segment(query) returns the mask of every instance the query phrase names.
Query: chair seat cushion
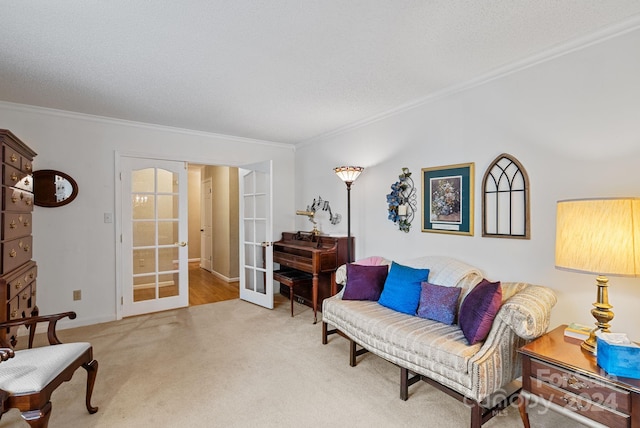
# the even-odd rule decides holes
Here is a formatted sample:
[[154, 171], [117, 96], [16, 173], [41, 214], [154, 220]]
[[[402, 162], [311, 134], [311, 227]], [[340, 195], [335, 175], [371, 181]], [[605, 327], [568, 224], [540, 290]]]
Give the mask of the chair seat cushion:
[[13, 395], [34, 393], [40, 391], [73, 362], [91, 347], [91, 343], [81, 342], [69, 343], [16, 351], [14, 357], [0, 364], [0, 389], [4, 390]]

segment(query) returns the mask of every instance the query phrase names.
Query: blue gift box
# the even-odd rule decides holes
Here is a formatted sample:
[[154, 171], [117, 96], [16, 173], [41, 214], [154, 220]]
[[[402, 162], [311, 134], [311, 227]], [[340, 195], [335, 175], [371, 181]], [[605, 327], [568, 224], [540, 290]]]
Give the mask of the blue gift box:
[[597, 336], [597, 364], [611, 375], [636, 379], [640, 379], [640, 347], [632, 344], [621, 344], [611, 343]]

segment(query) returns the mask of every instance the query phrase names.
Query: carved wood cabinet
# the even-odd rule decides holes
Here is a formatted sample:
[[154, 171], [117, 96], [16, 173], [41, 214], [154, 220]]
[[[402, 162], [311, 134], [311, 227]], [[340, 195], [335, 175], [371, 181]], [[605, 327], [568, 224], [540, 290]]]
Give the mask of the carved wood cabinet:
[[[8, 130], [0, 130], [0, 141], [2, 153], [2, 206], [0, 224], [1, 235], [0, 244], [0, 291], [3, 295], [0, 299], [0, 319], [4, 321], [38, 314], [36, 303], [36, 287], [37, 265], [32, 259], [32, 216], [34, 196], [33, 191], [33, 167], [32, 163], [36, 153]], [[0, 331], [2, 337], [12, 336], [15, 332]]]

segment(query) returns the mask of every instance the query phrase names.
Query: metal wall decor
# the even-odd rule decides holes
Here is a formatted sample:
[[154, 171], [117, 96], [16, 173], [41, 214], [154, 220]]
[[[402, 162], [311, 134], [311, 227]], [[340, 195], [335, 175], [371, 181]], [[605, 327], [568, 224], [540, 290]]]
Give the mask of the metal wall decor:
[[313, 200], [312, 205], [306, 208], [311, 211], [317, 212], [318, 210], [327, 211], [329, 215], [329, 220], [332, 225], [338, 224], [341, 220], [341, 215], [337, 213], [333, 214], [328, 200], [323, 200], [319, 195], [318, 198]]
[[416, 197], [416, 192], [413, 179], [411, 177], [411, 172], [405, 166], [399, 176], [399, 180], [391, 185], [391, 193], [386, 196], [388, 205], [388, 219], [395, 223], [401, 231], [409, 232], [413, 219], [414, 219], [417, 206]]
[[323, 200], [320, 195], [318, 198], [313, 200], [312, 204], [307, 206], [305, 211], [299, 210], [295, 211], [297, 215], [305, 215], [309, 217], [309, 221], [313, 223], [314, 226], [312, 232], [314, 235], [318, 235], [321, 233], [317, 227], [317, 222], [315, 216], [318, 211], [327, 211], [329, 215], [329, 222], [333, 225], [338, 224], [341, 220], [341, 215], [337, 213], [333, 213], [330, 207], [329, 201]]
[[520, 162], [513, 156], [503, 153], [492, 162], [485, 173], [482, 184], [483, 224], [482, 237], [495, 237], [519, 239], [530, 239], [530, 218], [529, 181], [526, 171]]

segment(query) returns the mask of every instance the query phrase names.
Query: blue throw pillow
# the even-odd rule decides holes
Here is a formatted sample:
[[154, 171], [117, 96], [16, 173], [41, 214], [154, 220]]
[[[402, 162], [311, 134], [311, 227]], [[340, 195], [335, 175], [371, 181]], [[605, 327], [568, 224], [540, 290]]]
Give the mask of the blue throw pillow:
[[394, 310], [411, 315], [415, 315], [419, 304], [421, 291], [421, 283], [428, 280], [429, 273], [429, 269], [418, 269], [405, 266], [393, 262], [387, 277], [380, 297], [377, 303]]

